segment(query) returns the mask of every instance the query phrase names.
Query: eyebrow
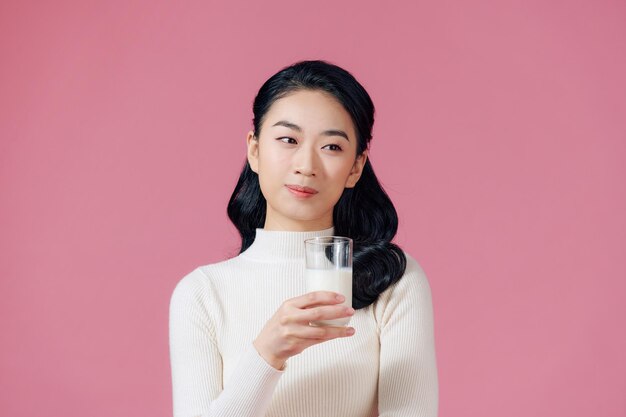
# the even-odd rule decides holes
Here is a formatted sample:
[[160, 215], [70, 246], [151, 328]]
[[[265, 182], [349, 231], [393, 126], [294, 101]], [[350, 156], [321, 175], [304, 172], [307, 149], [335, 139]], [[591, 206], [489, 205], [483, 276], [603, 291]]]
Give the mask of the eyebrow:
[[[349, 141], [348, 135], [344, 131], [335, 129], [328, 130], [322, 131], [322, 135], [327, 136], [340, 136], [344, 138]], [[294, 130], [300, 132], [302, 132], [303, 129], [299, 126], [293, 123], [286, 121], [282, 120], [275, 123], [272, 127], [277, 126], [283, 126]]]

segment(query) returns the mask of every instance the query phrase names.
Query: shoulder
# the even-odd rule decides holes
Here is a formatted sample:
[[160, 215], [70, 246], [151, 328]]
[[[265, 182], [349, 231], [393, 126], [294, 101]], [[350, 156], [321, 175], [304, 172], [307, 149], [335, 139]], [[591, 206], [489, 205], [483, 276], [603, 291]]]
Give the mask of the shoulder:
[[380, 324], [384, 326], [394, 315], [401, 314], [412, 310], [417, 311], [421, 309], [431, 309], [431, 288], [425, 271], [416, 259], [405, 251], [403, 251], [406, 258], [406, 268], [404, 273], [401, 278], [381, 293], [374, 306], [375, 314]]
[[403, 251], [407, 261], [406, 266], [405, 272], [400, 280], [395, 285], [410, 285], [430, 288], [429, 282], [426, 274], [424, 270], [417, 260], [405, 251]]
[[198, 267], [185, 275], [176, 284], [170, 298], [170, 306], [173, 307], [179, 304], [186, 304], [195, 301], [200, 301], [203, 297], [205, 293], [205, 289], [208, 283], [208, 277], [202, 272], [202, 267]]
[[403, 250], [406, 260], [406, 268], [401, 278], [386, 289], [383, 293], [390, 297], [393, 296], [399, 296], [409, 291], [417, 291], [417, 290], [430, 292], [430, 287], [428, 278], [424, 270], [417, 260], [407, 252]]
[[207, 300], [215, 291], [215, 285], [224, 278], [235, 273], [238, 268], [236, 267], [237, 257], [209, 264], [199, 266], [186, 274], [176, 283], [171, 296], [171, 303], [179, 301], [200, 303]]

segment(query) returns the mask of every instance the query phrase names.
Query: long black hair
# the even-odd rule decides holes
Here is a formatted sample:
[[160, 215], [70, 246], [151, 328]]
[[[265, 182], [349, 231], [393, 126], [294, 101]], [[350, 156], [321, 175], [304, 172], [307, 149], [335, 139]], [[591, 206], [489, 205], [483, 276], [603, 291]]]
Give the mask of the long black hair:
[[[353, 295], [352, 306], [356, 309], [364, 308], [373, 303], [383, 291], [402, 277], [406, 268], [406, 258], [400, 247], [391, 242], [397, 231], [398, 223], [397, 213], [390, 199], [379, 183], [368, 158], [358, 181], [353, 188], [345, 188], [333, 211], [334, 235], [353, 238]], [[279, 71], [264, 83], [255, 98], [253, 105], [253, 124], [256, 137], [260, 137], [260, 129], [266, 114], [274, 102], [290, 93], [301, 90], [319, 90], [329, 93], [337, 99], [351, 116], [357, 136], [357, 156], [366, 151], [371, 140], [375, 108], [369, 95], [360, 83], [347, 70], [323, 60], [299, 61]], [[254, 241], [257, 228], [263, 228], [266, 214], [266, 201], [261, 191], [258, 176], [246, 161], [228, 204], [228, 216], [240, 233], [242, 241], [240, 253], [246, 250]]]

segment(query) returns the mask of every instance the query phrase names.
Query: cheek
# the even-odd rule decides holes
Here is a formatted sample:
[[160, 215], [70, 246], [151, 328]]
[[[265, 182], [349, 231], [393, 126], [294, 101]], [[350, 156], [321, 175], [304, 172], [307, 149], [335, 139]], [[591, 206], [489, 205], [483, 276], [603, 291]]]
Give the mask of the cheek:
[[333, 179], [333, 184], [337, 184], [337, 188], [344, 188], [347, 180], [350, 174], [353, 164], [353, 160], [347, 160], [341, 162], [328, 167], [328, 173], [329, 177]]
[[263, 168], [270, 176], [272, 172], [277, 172], [281, 170], [284, 170], [289, 167], [290, 159], [289, 153], [276, 147], [269, 145], [260, 148], [259, 153], [259, 169]]
[[276, 192], [277, 187], [280, 185], [279, 181], [276, 177], [275, 173], [271, 172], [271, 170], [265, 169], [259, 169], [259, 183], [262, 193], [266, 199], [271, 199]]
[[279, 176], [282, 169], [284, 169], [284, 156], [280, 155], [276, 152], [272, 152], [270, 148], [270, 150], [261, 151], [259, 155], [259, 160], [258, 164], [259, 170], [259, 177], [264, 179], [269, 183], [270, 179], [274, 179]]
[[284, 168], [276, 158], [271, 159], [266, 159], [259, 163], [259, 184], [263, 195], [265, 199], [270, 201], [278, 197], [284, 185], [286, 176]]

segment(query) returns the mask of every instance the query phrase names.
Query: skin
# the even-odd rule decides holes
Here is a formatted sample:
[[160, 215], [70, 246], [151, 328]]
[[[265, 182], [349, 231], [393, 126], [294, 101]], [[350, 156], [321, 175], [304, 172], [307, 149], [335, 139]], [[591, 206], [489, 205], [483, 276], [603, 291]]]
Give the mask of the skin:
[[[332, 95], [318, 90], [301, 90], [292, 93], [274, 102], [266, 114], [258, 138], [253, 130], [247, 133], [247, 156], [251, 169], [258, 174], [261, 190], [267, 202], [264, 230], [311, 231], [330, 228], [333, 224], [333, 210], [344, 189], [354, 187], [361, 176], [367, 157], [367, 150], [357, 156], [357, 139], [351, 116]], [[319, 327], [310, 326], [309, 322], [313, 321], [348, 317], [354, 314], [354, 309], [340, 305], [345, 297], [333, 292], [317, 291], [286, 300], [266, 324], [253, 343], [260, 355], [273, 367], [280, 370], [288, 358], [298, 354], [310, 346], [340, 337], [349, 337], [355, 333], [352, 327], [327, 326]], [[306, 198], [296, 197], [285, 185], [294, 184], [311, 187], [318, 191], [314, 196]], [[327, 130], [343, 131], [347, 137], [322, 134]], [[299, 129], [274, 124], [284, 121], [297, 125]]]

